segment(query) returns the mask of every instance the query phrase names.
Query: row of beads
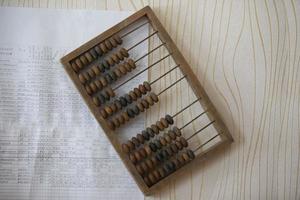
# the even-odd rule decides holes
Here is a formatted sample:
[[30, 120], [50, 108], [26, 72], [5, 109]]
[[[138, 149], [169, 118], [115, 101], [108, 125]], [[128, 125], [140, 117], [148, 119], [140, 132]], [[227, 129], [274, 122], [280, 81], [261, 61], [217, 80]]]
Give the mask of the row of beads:
[[149, 83], [150, 82], [145, 81], [142, 85], [141, 83], [137, 88], [135, 88], [131, 91], [118, 99], [114, 100], [114, 102], [109, 105], [107, 105], [103, 108], [100, 111], [101, 116], [105, 119], [110, 116], [117, 112], [123, 108], [130, 104], [134, 101], [136, 101], [148, 92], [152, 91], [151, 90], [151, 87]]
[[71, 65], [74, 71], [77, 72], [82, 69], [85, 67], [83, 66], [85, 66], [104, 54], [121, 44], [122, 44], [122, 39], [117, 35], [114, 36], [108, 39], [81, 55], [72, 62], [71, 61]]
[[[128, 153], [132, 151], [138, 147], [139, 145], [144, 143], [144, 141], [148, 141], [151, 138], [155, 136], [155, 134], [159, 134], [159, 131], [161, 131], [168, 127], [168, 126], [173, 124], [174, 122], [173, 118], [169, 115], [167, 115], [163, 118], [162, 118], [154, 124], [153, 124], [149, 127], [148, 127], [140, 133], [135, 137], [132, 137], [132, 139], [127, 141], [127, 142], [122, 144], [122, 149], [124, 153]], [[176, 130], [176, 132], [178, 132], [177, 129], [172, 129], [174, 130], [172, 131]], [[169, 134], [173, 133], [172, 132], [169, 131], [168, 135]], [[179, 132], [181, 131], [178, 128]]]
[[185, 138], [181, 137], [180, 137], [173, 143], [165, 146], [167, 147], [159, 151], [154, 155], [138, 164], [136, 164], [139, 160], [140, 158], [141, 160], [142, 155], [138, 155], [140, 156], [134, 155], [134, 157], [130, 157], [130, 158], [134, 158], [133, 163], [137, 165], [136, 166], [136, 168], [140, 175], [144, 175], [148, 173], [153, 169], [158, 166], [158, 164], [166, 160], [175, 155], [185, 147], [189, 146]]
[[179, 156], [166, 163], [161, 167], [157, 169], [156, 169], [147, 176], [145, 177], [144, 178], [145, 183], [149, 186], [156, 184], [157, 182], [167, 176], [181, 167], [185, 165], [196, 157], [193, 151], [189, 150], [186, 151]]
[[93, 101], [96, 105], [100, 105], [99, 106], [103, 104], [107, 101], [108, 101], [112, 98], [115, 97], [115, 93], [112, 89], [111, 87], [107, 87], [104, 91], [104, 92], [101, 93], [96, 96], [93, 97]]
[[[118, 51], [118, 52], [113, 54], [102, 63], [100, 64], [96, 64], [89, 69], [85, 72], [79, 74], [78, 77], [81, 83], [83, 83], [83, 84], [95, 77], [105, 72], [105, 71], [111, 69], [109, 68], [115, 64], [121, 63], [119, 62], [121, 61], [128, 57], [129, 55], [126, 49], [122, 48]], [[129, 64], [132, 65], [131, 62], [133, 62], [133, 60], [131, 60]]]
[[107, 120], [107, 123], [110, 129], [113, 130], [120, 127], [123, 124], [128, 121], [132, 118], [136, 117], [141, 112], [153, 105], [159, 101], [158, 97], [155, 93], [151, 92], [150, 94], [138, 101], [142, 103], [142, 107], [143, 106], [141, 110], [136, 104], [133, 108], [129, 108], [125, 111], [116, 116], [110, 120]]

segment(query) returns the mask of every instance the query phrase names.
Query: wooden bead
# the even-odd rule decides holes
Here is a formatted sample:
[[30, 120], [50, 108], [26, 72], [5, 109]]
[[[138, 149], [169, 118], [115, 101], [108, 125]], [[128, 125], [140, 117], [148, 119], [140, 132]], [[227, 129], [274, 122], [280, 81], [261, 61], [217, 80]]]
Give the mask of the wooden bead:
[[168, 124], [172, 125], [174, 122], [173, 118], [169, 115], [167, 114], [165, 117], [165, 118], [168, 123]]
[[114, 114], [117, 110], [117, 107], [113, 102], [110, 106]]
[[108, 50], [105, 44], [104, 43], [100, 43], [99, 46], [101, 50], [103, 53], [107, 53], [108, 51]]
[[115, 62], [114, 61], [112, 57], [108, 57], [110, 58], [107, 58], [106, 62], [109, 66], [113, 66]]
[[139, 174], [142, 175], [145, 173], [140, 165], [136, 165], [136, 168]]
[[120, 70], [123, 75], [126, 75], [127, 73], [127, 71], [124, 64], [120, 64], [118, 67], [119, 71]]
[[127, 61], [131, 68], [134, 69], [136, 68], [135, 62], [131, 59], [127, 59], [129, 60]]
[[130, 67], [129, 63], [125, 62], [127, 63], [124, 63], [124, 67], [125, 67], [127, 72], [131, 72], [132, 70], [131, 65]]
[[110, 57], [113, 59], [114, 63], [119, 63], [120, 61], [117, 55], [115, 54], [114, 54]]
[[188, 154], [184, 152], [185, 153], [182, 153], [181, 157], [182, 155], [182, 158], [186, 161], [184, 162], [188, 162], [190, 160]]
[[195, 157], [195, 155], [193, 151], [189, 149], [188, 151], [187, 149], [187, 153], [190, 159], [193, 160]]
[[129, 121], [129, 117], [127, 113], [128, 112], [123, 112], [122, 114], [125, 120], [125, 121]]
[[158, 97], [155, 93], [151, 92], [153, 93], [150, 93], [150, 96], [152, 100], [156, 103], [159, 101]]
[[146, 158], [147, 156], [147, 154], [144, 148], [141, 148], [140, 147], [139, 152], [142, 157], [142, 158]]
[[115, 129], [115, 127], [113, 123], [114, 122], [108, 121], [107, 120], [107, 124], [110, 129], [113, 130]]
[[141, 102], [138, 102], [136, 105], [140, 111], [140, 112], [144, 112], [145, 109], [144, 108]]
[[172, 154], [171, 155], [169, 154], [168, 153], [164, 148], [162, 151], [163, 152], [161, 152], [164, 158], [164, 159], [168, 159]]
[[175, 144], [179, 150], [182, 150], [183, 149], [183, 145], [178, 141], [175, 141]]
[[173, 152], [170, 146], [167, 146], [169, 147], [165, 147], [167, 148], [165, 149], [169, 155], [173, 155]]
[[173, 140], [177, 139], [176, 138], [176, 135], [174, 131], [170, 130], [169, 129], [168, 134], [171, 138]]
[[124, 60], [124, 57], [120, 51], [119, 50], [116, 54], [119, 60]]
[[124, 96], [125, 100], [126, 98], [127, 104], [131, 104], [132, 103], [132, 99], [130, 95], [129, 94], [125, 94]]
[[105, 78], [103, 77], [102, 76], [99, 80], [103, 86], [103, 87], [107, 86], [107, 82]]
[[145, 93], [146, 95], [147, 91], [144, 85], [140, 84], [138, 87], [139, 92], [144, 95]]
[[150, 137], [154, 137], [155, 135], [153, 129], [149, 127], [148, 128], [147, 126], [146, 131], [149, 135]]
[[164, 136], [165, 139], [168, 144], [170, 144], [172, 140], [170, 136], [168, 134]]
[[149, 169], [145, 162], [143, 162], [140, 164], [144, 172], [148, 172], [149, 170]]
[[78, 57], [75, 61], [76, 65], [80, 68], [78, 69], [82, 69], [83, 67], [83, 65], [80, 59]]
[[136, 137], [132, 137], [131, 140], [134, 144], [136, 147], [140, 145], [140, 143]]
[[107, 49], [110, 50], [113, 48], [113, 47], [109, 40], [105, 40], [104, 43]]
[[135, 147], [134, 143], [130, 140], [128, 140], [126, 144], [127, 144], [130, 150], [136, 149], [135, 148]]
[[128, 52], [125, 48], [121, 48], [120, 51], [123, 56], [127, 58], [128, 56], [129, 58], [129, 53]]
[[151, 183], [148, 177], [144, 177], [144, 182], [145, 182], [147, 186], [151, 186]]
[[143, 95], [142, 94], [138, 88], [134, 88], [133, 92], [134, 92], [137, 97], [138, 98], [139, 98]]
[[138, 152], [140, 151], [136, 151], [135, 150], [134, 155], [137, 161], [138, 162], [142, 160], [142, 157], [140, 153]]
[[152, 106], [154, 103], [151, 97], [150, 96], [146, 96], [145, 100], [146, 100], [148, 104]]
[[156, 125], [160, 131], [164, 130], [164, 126], [163, 126], [162, 122], [158, 121], [157, 120]]
[[88, 63], [88, 61], [84, 55], [83, 55], [79, 57], [81, 62], [85, 65], [89, 64]]
[[98, 56], [96, 51], [94, 50], [96, 49], [90, 49], [89, 52], [90, 54], [93, 58], [93, 60], [97, 58]]
[[105, 68], [102, 64], [99, 64], [98, 67], [100, 71], [100, 72], [104, 73], [106, 69]]
[[183, 157], [182, 156], [181, 154], [177, 159], [179, 161], [180, 165], [181, 166], [185, 164], [186, 163]]
[[119, 99], [122, 106], [123, 107], [127, 106], [127, 102], [125, 97], [120, 97]]
[[137, 99], [137, 98], [136, 94], [132, 91], [131, 92], [130, 90], [129, 95], [132, 99], [134, 101], [138, 100]]
[[165, 118], [161, 118], [160, 121], [162, 123], [164, 127], [164, 128], [168, 128], [169, 125], [166, 119]]
[[117, 107], [117, 110], [121, 110], [122, 108], [122, 104], [121, 106], [120, 100], [115, 100], [114, 103]]
[[95, 75], [94, 71], [92, 69], [88, 69], [90, 70], [87, 70], [87, 74], [88, 73], [90, 78], [93, 78]]
[[109, 116], [108, 115], [106, 111], [104, 110], [106, 109], [101, 109], [100, 112], [101, 116], [105, 119]]
[[135, 116], [134, 111], [130, 108], [129, 107], [126, 111], [128, 115], [130, 118], [134, 118]]
[[148, 176], [151, 183], [151, 184], [155, 184], [156, 183], [156, 179], [154, 175], [153, 175], [151, 172]]
[[156, 145], [157, 149], [161, 149], [162, 147], [162, 145], [159, 140], [155, 140], [154, 143]]
[[130, 149], [128, 145], [124, 143], [123, 142], [122, 147], [123, 152], [127, 154], [128, 152], [129, 154]]
[[115, 97], [115, 94], [111, 87], [108, 87], [106, 90], [106, 91], [110, 97]]
[[114, 71], [109, 71], [111, 72], [108, 72], [111, 77], [112, 77], [113, 81], [116, 81], [118, 78]]
[[115, 67], [114, 72], [119, 79], [122, 75], [122, 74], [119, 68], [116, 68]]
[[176, 169], [180, 168], [181, 165], [180, 164], [179, 160], [175, 158], [176, 159], [172, 159], [171, 162], [174, 163]]
[[139, 108], [135, 105], [132, 109], [133, 110], [135, 115], [138, 115], [140, 112]]
[[92, 98], [93, 103], [97, 106], [100, 106], [101, 104], [98, 97], [96, 96]]
[[144, 99], [142, 99], [141, 102], [144, 108], [147, 109], [149, 108], [149, 103]]
[[102, 68], [103, 66], [104, 71], [107, 70], [111, 69], [110, 68], [109, 62], [108, 64], [105, 60], [105, 62], [101, 63]]
[[158, 134], [159, 132], [159, 127], [158, 129], [157, 125], [152, 124], [151, 127], [151, 128], [155, 134]]
[[187, 147], [188, 146], [188, 142], [187, 141], [184, 137], [180, 137], [179, 140], [183, 147]]
[[98, 89], [98, 90], [102, 90], [103, 86], [100, 80], [95, 80], [95, 83]]
[[117, 47], [118, 45], [115, 39], [112, 37], [113, 38], [109, 38], [110, 43], [112, 44], [113, 48]]
[[137, 134], [137, 138], [142, 145], [145, 141], [144, 138], [141, 134]]
[[125, 119], [123, 115], [118, 115], [117, 118], [120, 124], [124, 124], [125, 123]]
[[144, 146], [145, 152], [146, 150], [147, 155], [151, 155], [152, 151], [149, 145], [148, 144]]
[[166, 146], [167, 142], [164, 137], [160, 137], [159, 139], [161, 144], [164, 146]]
[[170, 144], [172, 145], [170, 146], [172, 151], [176, 154], [177, 152], [178, 154], [178, 149], [176, 145], [173, 143], [174, 144]]
[[94, 65], [94, 67], [93, 65], [91, 69], [93, 70], [94, 74], [98, 76], [98, 75], [102, 74], [101, 73], [97, 65]]
[[156, 152], [157, 150], [157, 148], [155, 144], [151, 142], [150, 144], [149, 142], [149, 147], [150, 147], [152, 152]]
[[163, 168], [159, 168], [158, 171], [161, 177], [165, 177], [166, 175], [166, 173]]
[[136, 156], [135, 158], [134, 154], [129, 154], [129, 158], [133, 164], [136, 164], [137, 163]]
[[83, 73], [83, 75], [86, 80], [87, 81], [91, 79], [91, 78], [87, 72]]
[[109, 116], [112, 115], [113, 111], [110, 106], [105, 106], [104, 109]]
[[101, 104], [104, 104], [106, 102], [105, 97], [101, 94], [99, 94], [98, 97]]
[[79, 68], [75, 62], [72, 62], [71, 65], [72, 69], [76, 72], [80, 71], [79, 70]]
[[181, 132], [180, 129], [175, 126], [174, 128], [173, 126], [173, 130], [177, 137], [180, 137], [181, 136]]
[[161, 152], [158, 152], [155, 156], [158, 161], [161, 162], [165, 159], [164, 158]]
[[151, 156], [150, 159], [155, 166], [159, 163], [158, 162], [155, 156]]
[[155, 175], [156, 180], [158, 180], [162, 178], [160, 175], [161, 174], [157, 171], [159, 170], [154, 170], [153, 173], [154, 177]]
[[100, 46], [95, 46], [94, 49], [96, 53], [100, 56], [103, 55], [103, 51], [101, 50]]
[[90, 86], [88, 85], [86, 85], [85, 88], [88, 94], [91, 95], [92, 94], [92, 90]]
[[168, 168], [170, 172], [173, 172], [176, 168], [175, 164], [174, 163], [169, 161], [169, 162], [166, 163], [166, 167]]
[[149, 82], [145, 81], [144, 83], [143, 81], [144, 88], [145, 86], [146, 91], [151, 91], [151, 84], [150, 86]]
[[155, 167], [153, 162], [149, 159], [148, 158], [145, 162], [147, 166], [150, 170], [154, 169], [154, 167]]
[[148, 132], [144, 130], [142, 131], [142, 135], [147, 142], [150, 138], [150, 136]]
[[90, 83], [89, 85], [91, 88], [94, 94], [95, 93], [96, 93], [98, 89], [98, 88], [94, 82]]
[[110, 84], [113, 82], [113, 79], [109, 73], [108, 72], [105, 76], [106, 81]]
[[80, 81], [80, 82], [84, 84], [86, 81], [85, 76], [84, 78], [83, 74], [79, 74], [78, 77]]
[[122, 44], [122, 40], [119, 35], [114, 35], [113, 37], [115, 41], [119, 44]]
[[93, 60], [92, 56], [88, 51], [87, 53], [86, 51], [85, 56], [88, 61], [88, 62], [92, 62]]

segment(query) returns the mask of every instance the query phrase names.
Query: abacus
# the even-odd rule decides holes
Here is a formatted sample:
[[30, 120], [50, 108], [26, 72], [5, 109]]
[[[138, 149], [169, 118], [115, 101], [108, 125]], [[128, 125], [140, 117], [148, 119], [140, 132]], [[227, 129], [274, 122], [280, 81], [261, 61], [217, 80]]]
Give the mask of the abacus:
[[[191, 166], [192, 160], [203, 158], [217, 148], [233, 141], [232, 137], [222, 121], [220, 116], [188, 64], [179, 51], [174, 43], [157, 18], [151, 8], [147, 6], [78, 48], [61, 59], [63, 65], [91, 111], [139, 187], [145, 194], [149, 194], [186, 169]], [[175, 112], [167, 112], [161, 117], [142, 129], [138, 133], [125, 131], [127, 127], [136, 127], [135, 123], [141, 117], [155, 108], [156, 104], [168, 103], [172, 104], [172, 100], [166, 98], [166, 93], [172, 94], [171, 90], [175, 89], [185, 83], [183, 91], [191, 90], [195, 99]], [[120, 89], [146, 72], [155, 68], [168, 59], [169, 69], [150, 81], [146, 80], [141, 82], [126, 93], [121, 95]], [[135, 50], [142, 44], [151, 40], [159, 42], [154, 48], [148, 49], [147, 53], [137, 58], [133, 57]], [[140, 61], [154, 54], [163, 48], [166, 50], [167, 54], [157, 59], [152, 63], [141, 67]], [[138, 41], [133, 41], [133, 45], [124, 45], [125, 41], [131, 34], [135, 34], [146, 27], [147, 36]], [[179, 78], [162, 88], [157, 85], [162, 79], [175, 73]], [[177, 117], [185, 118], [185, 113], [191, 109], [199, 113], [181, 125]], [[196, 124], [200, 127], [189, 130], [191, 126]], [[208, 128], [214, 134], [207, 133]]]

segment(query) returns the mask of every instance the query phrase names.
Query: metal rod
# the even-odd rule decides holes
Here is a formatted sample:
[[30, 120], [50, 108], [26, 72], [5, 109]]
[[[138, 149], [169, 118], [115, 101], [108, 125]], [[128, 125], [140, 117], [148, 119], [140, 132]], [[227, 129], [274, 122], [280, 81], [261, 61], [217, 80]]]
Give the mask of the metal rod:
[[151, 86], [153, 84], [162, 78], [163, 77], [170, 73], [170, 72], [174, 70], [178, 67], [180, 66], [178, 65], [177, 65], [170, 70], [165, 73], [150, 83]]
[[214, 120], [208, 124], [200, 129], [200, 130], [197, 131], [193, 134], [187, 138], [187, 140], [191, 139], [193, 137], [198, 134], [198, 133], [202, 131], [208, 127], [216, 121]]
[[[128, 82], [135, 78], [136, 77], [141, 74], [145, 71], [156, 65], [156, 64], [160, 62], [171, 55], [172, 54], [169, 54], [167, 55], [154, 63], [149, 66], [136, 74], [125, 81], [119, 85], [114, 88], [113, 91], [117, 90], [119, 88], [124, 85]], [[178, 67], [177, 65], [175, 68]], [[151, 82], [150, 85], [152, 84]]]
[[215, 136], [211, 138], [207, 141], [201, 145], [199, 146], [194, 150], [192, 151], [194, 152], [198, 151], [198, 150], [207, 144], [221, 134], [219, 134], [215, 135]]
[[132, 30], [126, 33], [119, 37], [123, 38], [135, 31], [147, 24], [150, 22], [148, 21], [146, 21], [146, 22], [138, 26]]
[[138, 42], [126, 50], [129, 51], [131, 50], [140, 44], [148, 39], [154, 35], [158, 33], [158, 31], [155, 31], [155, 32], [149, 35], [149, 36]]
[[186, 77], [186, 75], [185, 75], [179, 79], [163, 90], [159, 93], [158, 93], [157, 97], [158, 96], [160, 95], [173, 86]]
[[204, 114], [209, 110], [207, 110], [201, 113], [196, 117], [180, 128], [180, 130], [181, 130], [190, 124]]
[[135, 63], [139, 61], [145, 57], [153, 52], [162, 46], [166, 44], [167, 43], [163, 43], [161, 44], [155, 48], [151, 50], [144, 55], [139, 58], [133, 62], [135, 62]]
[[176, 117], [176, 116], [188, 108], [199, 100], [201, 98], [197, 99], [187, 106], [182, 109], [172, 116], [172, 118]]

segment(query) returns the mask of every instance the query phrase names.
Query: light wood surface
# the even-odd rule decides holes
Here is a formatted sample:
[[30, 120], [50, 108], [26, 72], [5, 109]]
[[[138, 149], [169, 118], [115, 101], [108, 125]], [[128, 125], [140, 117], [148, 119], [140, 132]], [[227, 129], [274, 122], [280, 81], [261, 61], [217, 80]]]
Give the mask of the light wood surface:
[[83, 9], [137, 10], [147, 5], [151, 6], [195, 72], [232, 133], [235, 141], [226, 152], [221, 150], [213, 157], [200, 164], [195, 163], [192, 170], [183, 174], [175, 181], [166, 186], [153, 196], [146, 199], [273, 199], [279, 199], [296, 200], [300, 199], [300, 112], [299, 34], [299, 1], [281, 0], [172, 0], [153, 1], [133, 0], [118, 0], [102, 1], [90, 0], [22, 1], [0, 1], [0, 6], [14, 6]]

